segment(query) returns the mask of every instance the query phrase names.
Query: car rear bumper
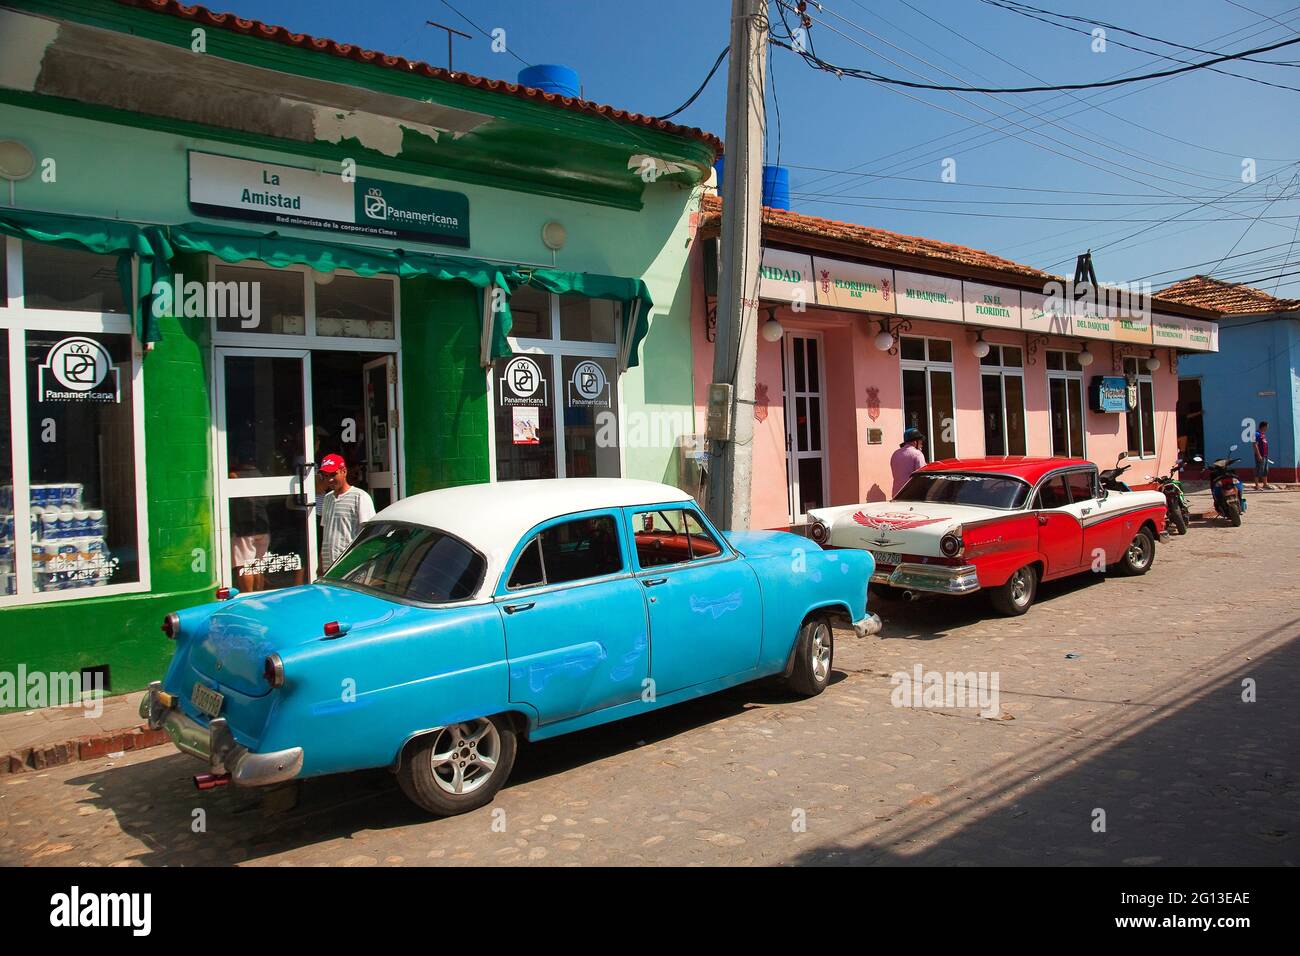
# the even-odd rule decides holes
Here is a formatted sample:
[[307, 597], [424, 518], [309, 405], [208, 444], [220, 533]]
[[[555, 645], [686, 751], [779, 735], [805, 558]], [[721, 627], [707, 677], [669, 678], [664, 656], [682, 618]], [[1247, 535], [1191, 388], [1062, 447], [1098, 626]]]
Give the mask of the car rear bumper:
[[852, 627], [855, 633], [859, 637], [868, 637], [879, 633], [883, 625], [881, 618], [876, 613], [869, 613], [863, 618], [857, 621], [852, 622]]
[[140, 716], [147, 720], [149, 728], [165, 730], [180, 751], [208, 762], [213, 774], [229, 775], [231, 782], [244, 786], [265, 786], [294, 779], [302, 770], [305, 755], [300, 747], [269, 753], [254, 753], [237, 743], [224, 718], [213, 718], [206, 727], [185, 715], [177, 708], [175, 698], [163, 691], [160, 682], [152, 682], [140, 705]]
[[973, 565], [958, 566], [930, 565], [914, 563], [902, 563], [889, 572], [884, 571], [873, 574], [871, 582], [885, 584], [907, 590], [946, 594], [963, 594], [978, 590], [980, 586], [976, 569]]

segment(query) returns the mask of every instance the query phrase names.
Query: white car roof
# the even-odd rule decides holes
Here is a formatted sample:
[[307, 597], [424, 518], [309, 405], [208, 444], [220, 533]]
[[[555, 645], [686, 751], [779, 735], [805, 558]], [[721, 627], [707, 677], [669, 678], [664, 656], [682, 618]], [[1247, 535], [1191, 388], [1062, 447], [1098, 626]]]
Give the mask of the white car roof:
[[492, 589], [519, 539], [536, 524], [558, 516], [597, 509], [631, 507], [693, 500], [688, 493], [667, 484], [633, 479], [594, 478], [507, 481], [459, 486], [417, 494], [400, 500], [379, 512], [373, 521], [391, 520], [423, 525], [449, 532], [481, 551], [489, 561], [484, 585]]

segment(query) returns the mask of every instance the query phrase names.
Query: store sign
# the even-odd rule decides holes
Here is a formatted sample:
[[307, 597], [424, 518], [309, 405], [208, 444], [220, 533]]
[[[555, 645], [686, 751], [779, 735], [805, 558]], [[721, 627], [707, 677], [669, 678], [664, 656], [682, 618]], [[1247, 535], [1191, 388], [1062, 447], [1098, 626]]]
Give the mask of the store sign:
[[80, 335], [61, 339], [48, 351], [45, 363], [38, 367], [38, 402], [80, 402], [121, 403], [120, 371], [114, 364], [107, 350], [97, 341]]
[[812, 276], [812, 258], [808, 255], [780, 250], [764, 249], [760, 268], [759, 299], [793, 303], [812, 304], [816, 301]]
[[1080, 337], [1111, 340], [1115, 339], [1114, 330], [1116, 325], [1115, 310], [1113, 306], [1084, 299], [1073, 302], [1073, 324], [1074, 334]]
[[816, 304], [848, 310], [894, 313], [896, 302], [893, 270], [864, 264], [814, 257], [813, 264]]
[[1129, 384], [1123, 376], [1094, 376], [1091, 381], [1089, 392], [1091, 409], [1096, 412], [1107, 413], [1124, 413], [1136, 405], [1136, 393], [1130, 403]]
[[1152, 319], [1153, 333], [1153, 345], [1158, 346], [1183, 347], [1189, 346], [1189, 338], [1187, 320], [1179, 316], [1155, 314]]
[[963, 320], [962, 283], [961, 279], [895, 270], [898, 300], [897, 309], [898, 314], [958, 322]]
[[1218, 324], [1213, 322], [1187, 318], [1185, 320], [1187, 331], [1187, 348], [1205, 351], [1218, 351]]
[[1137, 315], [1126, 315], [1121, 313], [1114, 321], [1113, 330], [1113, 338], [1117, 341], [1151, 345], [1152, 339], [1152, 324], [1150, 315], [1145, 316]]
[[1071, 335], [1073, 328], [1073, 313], [1067, 310], [1065, 300], [1059, 296], [1051, 296], [1041, 293], [1023, 291], [1021, 295], [1022, 301], [1022, 328], [1026, 331], [1052, 335]]
[[500, 378], [500, 405], [505, 406], [547, 406], [547, 383], [538, 364], [533, 358], [526, 356], [518, 356], [507, 364]]
[[332, 232], [389, 238], [403, 238], [461, 247], [470, 245], [468, 199], [465, 194], [360, 177], [348, 182], [339, 174], [190, 151], [189, 156], [189, 205], [199, 215], [313, 228]]
[[1021, 294], [1019, 290], [965, 281], [963, 285], [963, 304], [965, 323], [990, 327], [1021, 329]]
[[598, 362], [587, 360], [575, 365], [568, 387], [567, 403], [569, 408], [592, 407], [609, 407], [611, 403], [609, 384], [604, 370]]

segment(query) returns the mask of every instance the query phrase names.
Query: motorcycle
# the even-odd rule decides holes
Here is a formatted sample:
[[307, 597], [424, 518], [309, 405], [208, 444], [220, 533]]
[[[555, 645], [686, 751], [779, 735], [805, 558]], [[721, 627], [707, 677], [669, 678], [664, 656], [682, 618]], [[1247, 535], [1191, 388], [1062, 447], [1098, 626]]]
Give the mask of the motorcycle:
[[1183, 490], [1179, 475], [1184, 466], [1184, 462], [1180, 457], [1173, 465], [1168, 476], [1146, 476], [1152, 482], [1167, 496], [1167, 524], [1176, 534], [1185, 535], [1188, 531], [1190, 512], [1189, 505]]
[[[1216, 512], [1228, 520], [1233, 527], [1240, 526], [1246, 503], [1243, 484], [1231, 468], [1242, 459], [1225, 457], [1211, 462], [1208, 468], [1210, 485]], [[1229, 448], [1230, 452], [1236, 450], [1238, 446], [1234, 444]]]
[[1098, 476], [1101, 486], [1108, 491], [1127, 492], [1131, 490], [1129, 486], [1118, 478], [1131, 466], [1119, 467], [1119, 463], [1126, 458], [1127, 454], [1121, 453], [1116, 460], [1116, 467], [1100, 471]]

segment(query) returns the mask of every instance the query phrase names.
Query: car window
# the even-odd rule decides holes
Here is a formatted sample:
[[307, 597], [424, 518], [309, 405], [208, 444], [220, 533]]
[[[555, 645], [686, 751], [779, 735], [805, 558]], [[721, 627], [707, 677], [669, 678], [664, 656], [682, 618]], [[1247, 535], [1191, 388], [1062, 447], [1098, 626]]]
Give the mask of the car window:
[[372, 522], [363, 525], [361, 532], [343, 556], [322, 575], [322, 580], [345, 584], [385, 595], [427, 603], [444, 603], [465, 600], [475, 595], [487, 564], [481, 555], [459, 539], [433, 528], [389, 522]]
[[642, 569], [689, 562], [719, 555], [722, 549], [712, 535], [706, 530], [697, 514], [689, 509], [666, 509], [636, 513], [633, 517], [634, 539], [639, 565]]
[[923, 502], [966, 505], [1004, 509], [1021, 508], [1029, 493], [1029, 486], [1021, 480], [1000, 476], [939, 472], [915, 472], [895, 497], [895, 501]]
[[1036, 509], [1053, 509], [1063, 507], [1070, 503], [1066, 481], [1064, 476], [1056, 476], [1047, 481], [1040, 487], [1036, 501]]
[[523, 549], [507, 581], [508, 589], [541, 584], [559, 584], [616, 573], [624, 569], [615, 519], [610, 514], [562, 522], [541, 532]]
[[1072, 501], [1076, 503], [1090, 500], [1096, 497], [1094, 486], [1094, 479], [1095, 473], [1090, 471], [1070, 472], [1066, 477], [1071, 495]]

